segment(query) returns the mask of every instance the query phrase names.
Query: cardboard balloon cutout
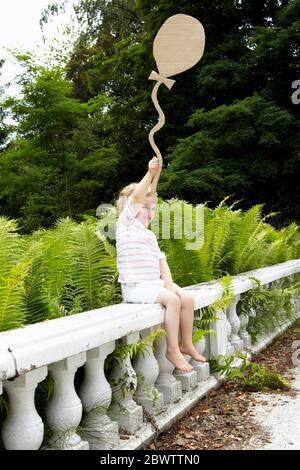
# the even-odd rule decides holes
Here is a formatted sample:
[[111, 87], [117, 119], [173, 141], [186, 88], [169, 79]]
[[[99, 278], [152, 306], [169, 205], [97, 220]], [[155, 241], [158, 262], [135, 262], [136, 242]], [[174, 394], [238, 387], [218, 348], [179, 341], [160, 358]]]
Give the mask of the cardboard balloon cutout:
[[175, 82], [175, 80], [169, 78], [169, 77], [187, 70], [194, 66], [201, 58], [204, 52], [205, 40], [205, 33], [202, 24], [195, 18], [191, 16], [183, 14], [177, 14], [168, 18], [158, 31], [153, 44], [153, 53], [157, 66], [158, 72], [152, 71], [148, 79], [157, 81], [152, 91], [151, 97], [159, 116], [158, 122], [149, 133], [149, 141], [159, 161], [159, 170], [151, 185], [152, 196], [156, 199], [156, 188], [162, 167], [163, 163], [162, 157], [153, 137], [156, 132], [163, 127], [165, 120], [165, 116], [158, 102], [157, 93], [159, 87], [163, 82], [170, 90]]

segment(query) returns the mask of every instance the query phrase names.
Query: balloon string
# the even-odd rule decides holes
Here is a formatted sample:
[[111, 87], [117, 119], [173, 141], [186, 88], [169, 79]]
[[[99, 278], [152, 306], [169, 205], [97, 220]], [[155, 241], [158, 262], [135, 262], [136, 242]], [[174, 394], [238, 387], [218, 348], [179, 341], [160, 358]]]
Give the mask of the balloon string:
[[159, 115], [159, 119], [157, 123], [151, 130], [149, 134], [149, 138], [150, 144], [154, 151], [159, 161], [159, 171], [155, 176], [153, 181], [151, 184], [151, 191], [152, 195], [156, 198], [156, 190], [157, 184], [163, 164], [163, 160], [159, 149], [154, 140], [154, 134], [165, 125], [165, 116], [158, 102], [157, 95], [158, 89], [162, 82], [163, 81], [157, 81], [152, 91], [151, 97], [155, 107]]

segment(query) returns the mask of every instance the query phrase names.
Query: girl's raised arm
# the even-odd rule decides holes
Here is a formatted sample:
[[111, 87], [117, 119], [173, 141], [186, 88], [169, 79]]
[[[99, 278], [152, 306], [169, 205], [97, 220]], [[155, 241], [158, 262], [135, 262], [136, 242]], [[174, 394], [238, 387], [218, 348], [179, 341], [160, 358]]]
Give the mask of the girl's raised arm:
[[147, 193], [152, 181], [154, 177], [157, 173], [159, 169], [159, 162], [157, 158], [158, 157], [154, 157], [149, 161], [148, 166], [148, 171], [144, 177], [142, 179], [137, 185], [134, 190], [132, 194], [132, 201], [136, 203], [142, 203], [144, 198]]

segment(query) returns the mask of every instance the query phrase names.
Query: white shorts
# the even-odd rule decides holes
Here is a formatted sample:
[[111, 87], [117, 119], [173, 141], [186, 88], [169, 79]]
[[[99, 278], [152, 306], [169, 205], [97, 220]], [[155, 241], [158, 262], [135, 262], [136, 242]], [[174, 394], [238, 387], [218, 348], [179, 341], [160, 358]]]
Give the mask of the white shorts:
[[124, 302], [133, 303], [154, 303], [159, 293], [166, 283], [160, 278], [156, 280], [148, 280], [137, 282], [121, 283], [122, 296]]

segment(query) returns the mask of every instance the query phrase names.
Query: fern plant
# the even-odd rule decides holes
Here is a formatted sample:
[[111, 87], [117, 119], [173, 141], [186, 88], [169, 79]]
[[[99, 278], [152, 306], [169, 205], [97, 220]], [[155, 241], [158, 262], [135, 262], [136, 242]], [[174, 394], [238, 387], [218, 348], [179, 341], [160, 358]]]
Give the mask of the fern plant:
[[[224, 272], [222, 267], [226, 258], [229, 254], [225, 252], [225, 245], [230, 233], [230, 223], [231, 213], [222, 205], [213, 211], [204, 204], [203, 221], [203, 245], [195, 249], [189, 250], [185, 247], [192, 241], [186, 237], [184, 229], [187, 225], [191, 232], [196, 230], [199, 214], [196, 208], [184, 201], [174, 198], [163, 203], [168, 205], [171, 216], [170, 221], [170, 239], [159, 239], [159, 245], [167, 254], [168, 263], [170, 267], [174, 281], [179, 284], [184, 285], [194, 284], [207, 281], [221, 276]], [[181, 233], [181, 238], [175, 239], [175, 233]], [[162, 233], [162, 227], [160, 226], [160, 233]], [[176, 213], [180, 214], [175, 218]]]
[[211, 304], [200, 309], [201, 311], [200, 318], [195, 318], [194, 322], [194, 326], [199, 330], [203, 329], [206, 330], [211, 328], [214, 323], [219, 319], [218, 314], [219, 311], [225, 311], [232, 302], [234, 297], [232, 282], [232, 277], [229, 275], [222, 277], [219, 281], [222, 291], [220, 298], [219, 298]]
[[[202, 329], [198, 328], [197, 327], [193, 333], [192, 338], [192, 343], [195, 344], [200, 341], [206, 336], [204, 335], [211, 334], [209, 333], [214, 334], [215, 332], [216, 331], [211, 329], [207, 330]], [[195, 323], [194, 324], [195, 326]]]
[[261, 217], [262, 204], [257, 204], [250, 208], [245, 213], [241, 215], [232, 228], [232, 243], [231, 258], [229, 262], [230, 273], [235, 274], [255, 268], [259, 268], [262, 267], [262, 262], [260, 256], [260, 249], [263, 245], [267, 233], [261, 230], [263, 224], [266, 219], [276, 214], [273, 213], [269, 214], [262, 218]]
[[5, 217], [0, 217], [0, 331], [4, 331], [23, 326], [26, 322], [25, 301], [25, 279], [29, 276], [30, 268], [33, 262], [34, 254], [26, 252], [26, 242], [17, 234], [18, 226], [16, 220], [9, 220]]
[[[236, 379], [240, 380], [244, 387], [252, 391], [266, 391], [269, 389], [291, 388], [290, 384], [280, 373], [272, 371], [264, 366], [255, 363], [248, 360], [244, 354], [238, 352], [234, 355], [224, 355], [216, 356], [210, 359], [210, 367], [212, 372], [220, 375], [229, 380]], [[234, 366], [233, 364], [238, 359], [242, 360], [241, 366]]]
[[[244, 313], [249, 315], [249, 321], [247, 329], [251, 336], [252, 343], [255, 344], [259, 336], [273, 331], [284, 322], [291, 321], [297, 317], [297, 313], [294, 308], [292, 300], [293, 296], [299, 292], [300, 283], [285, 279], [280, 281], [282, 286], [271, 284], [270, 288], [262, 287], [260, 280], [253, 276], [248, 277], [256, 282], [256, 287], [242, 294], [240, 301], [237, 305], [237, 315]], [[255, 311], [255, 316], [251, 313]]]

